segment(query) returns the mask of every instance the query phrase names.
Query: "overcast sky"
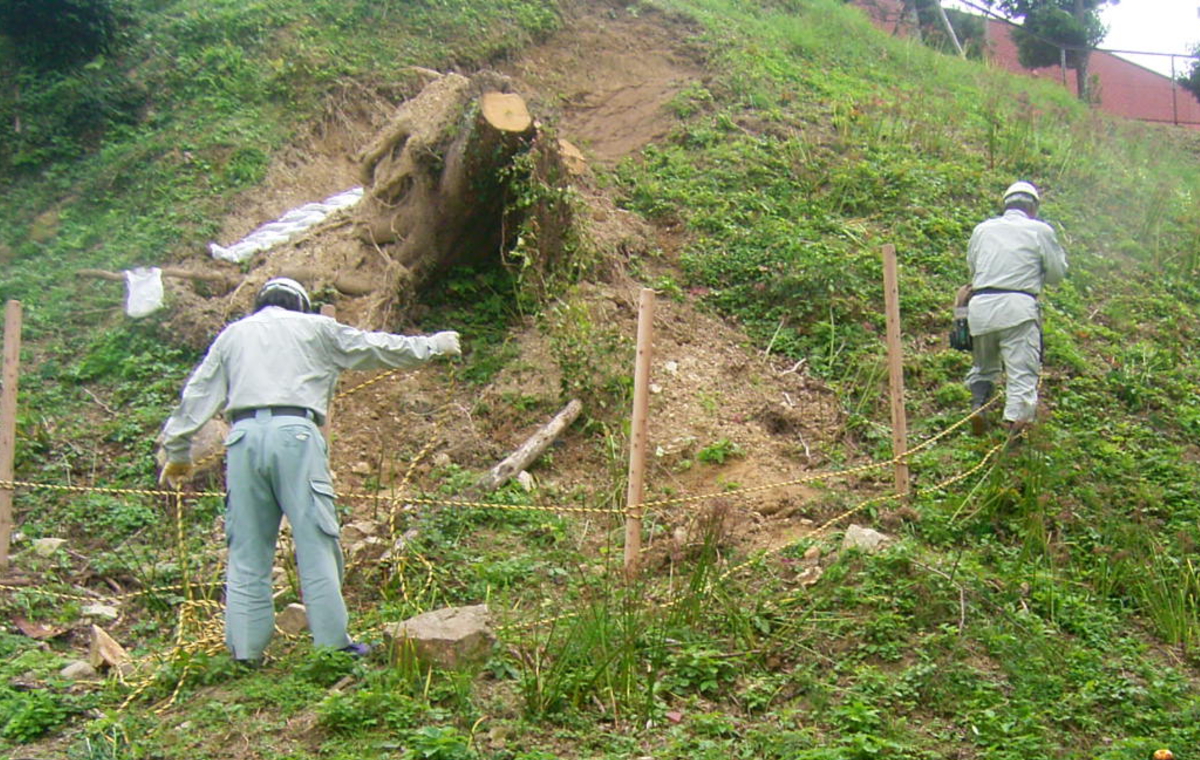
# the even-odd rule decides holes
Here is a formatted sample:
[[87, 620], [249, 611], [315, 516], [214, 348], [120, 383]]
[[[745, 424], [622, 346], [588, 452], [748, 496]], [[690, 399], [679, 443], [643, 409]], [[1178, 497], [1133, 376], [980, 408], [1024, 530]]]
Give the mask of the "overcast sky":
[[[1102, 19], [1109, 29], [1108, 34], [1100, 44], [1100, 48], [1184, 54], [1189, 53], [1200, 41], [1200, 0], [1123, 0], [1115, 5], [1110, 5], [1101, 10]], [[1171, 74], [1171, 58], [1167, 56], [1141, 56], [1122, 54], [1124, 58], [1167, 75]], [[1190, 67], [1190, 59], [1175, 58], [1176, 74], [1185, 73]], [[945, 7], [957, 7], [972, 14], [979, 11], [958, 4], [953, 0], [944, 0]], [[986, 4], [980, 0], [972, 0], [975, 6]]]
[[[1141, 50], [1165, 53], [1190, 53], [1200, 41], [1200, 0], [1124, 0], [1118, 4], [1103, 9], [1102, 17], [1109, 28], [1108, 34], [1100, 44], [1102, 48], [1126, 50]], [[1169, 75], [1171, 71], [1170, 57], [1123, 55], [1121, 56], [1144, 66]], [[1181, 73], [1190, 68], [1190, 59], [1175, 58], [1176, 73]]]

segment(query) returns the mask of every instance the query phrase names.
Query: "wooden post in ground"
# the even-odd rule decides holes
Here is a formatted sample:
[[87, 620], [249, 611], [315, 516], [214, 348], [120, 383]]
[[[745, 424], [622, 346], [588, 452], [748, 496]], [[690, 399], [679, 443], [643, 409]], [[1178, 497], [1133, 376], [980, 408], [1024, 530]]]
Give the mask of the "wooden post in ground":
[[[6, 305], [3, 344], [3, 365], [0, 371], [0, 449], [0, 481], [11, 483], [14, 474], [15, 434], [22, 315], [21, 302], [10, 299]], [[0, 486], [0, 571], [7, 571], [9, 564], [9, 553], [13, 521], [13, 488]]]
[[654, 290], [643, 288], [640, 292], [634, 383], [634, 391], [631, 427], [631, 439], [627, 494], [624, 554], [624, 571], [627, 579], [633, 579], [638, 574], [641, 548], [642, 510], [645, 461], [647, 446], [647, 426], [650, 370], [653, 336]]
[[898, 284], [898, 272], [895, 246], [887, 243], [882, 249], [885, 299], [887, 352], [892, 426], [893, 453], [897, 460], [895, 464], [895, 486], [898, 494], [907, 496], [909, 489], [909, 474], [907, 462], [898, 458], [907, 453], [907, 424], [904, 400], [903, 357], [901, 338]]

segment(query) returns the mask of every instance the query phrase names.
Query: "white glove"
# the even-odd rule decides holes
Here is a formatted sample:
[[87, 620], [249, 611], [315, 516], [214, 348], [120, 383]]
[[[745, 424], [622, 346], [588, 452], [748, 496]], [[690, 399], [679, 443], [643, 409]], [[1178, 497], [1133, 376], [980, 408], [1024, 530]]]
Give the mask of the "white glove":
[[443, 331], [434, 334], [429, 337], [433, 353], [436, 355], [461, 356], [459, 333], [455, 331]]

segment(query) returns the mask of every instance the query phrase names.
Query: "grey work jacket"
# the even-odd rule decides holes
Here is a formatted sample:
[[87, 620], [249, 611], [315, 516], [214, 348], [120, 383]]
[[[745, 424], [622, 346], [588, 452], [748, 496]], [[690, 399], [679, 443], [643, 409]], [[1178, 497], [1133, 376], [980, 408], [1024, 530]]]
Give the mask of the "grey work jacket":
[[424, 336], [406, 336], [360, 330], [337, 322], [331, 318], [269, 306], [226, 327], [215, 340], [201, 364], [194, 371], [183, 389], [181, 402], [168, 419], [163, 430], [163, 447], [170, 462], [189, 462], [192, 436], [220, 409], [227, 412], [273, 406], [305, 406], [324, 418], [340, 371], [349, 369], [404, 368], [418, 365], [434, 356], [430, 340]]
[[[1053, 228], [1044, 222], [1031, 218], [1019, 209], [1008, 209], [1003, 216], [987, 220], [976, 227], [969, 242], [967, 257], [973, 290], [994, 288], [1038, 295], [1045, 284], [1057, 284], [1067, 274], [1067, 260], [1065, 252], [1058, 242]], [[1041, 319], [1037, 299], [1020, 293], [975, 294], [969, 301], [968, 316], [971, 335], [980, 335], [1011, 327], [1026, 321]]]

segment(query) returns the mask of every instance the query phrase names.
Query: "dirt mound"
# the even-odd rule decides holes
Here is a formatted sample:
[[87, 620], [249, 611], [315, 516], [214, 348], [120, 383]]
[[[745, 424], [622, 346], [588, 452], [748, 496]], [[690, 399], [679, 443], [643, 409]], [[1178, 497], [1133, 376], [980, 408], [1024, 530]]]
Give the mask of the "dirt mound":
[[580, 146], [597, 165], [610, 166], [667, 135], [675, 122], [670, 107], [672, 99], [690, 84], [704, 80], [701, 52], [687, 43], [694, 33], [686, 21], [651, 10], [639, 14], [630, 9], [599, 3], [580, 3], [569, 13], [567, 28], [542, 45], [527, 50], [520, 58], [502, 69], [530, 93], [539, 113], [549, 114], [557, 123], [563, 136]]
[[[748, 340], [733, 327], [701, 311], [689, 296], [658, 299], [653, 356], [647, 499], [707, 495], [696, 502], [666, 507], [655, 515], [648, 556], [665, 557], [676, 551], [696, 518], [721, 511], [726, 540], [743, 548], [780, 547], [805, 532], [818, 515], [812, 489], [797, 485], [737, 495], [736, 489], [796, 480], [824, 464], [821, 451], [843, 429], [835, 395], [794, 368], [746, 347]], [[453, 464], [477, 471], [489, 468], [536, 430], [565, 402], [559, 360], [543, 330], [532, 324], [511, 337], [520, 357], [483, 387], [458, 382], [443, 364], [390, 375], [334, 402], [330, 451], [341, 491], [352, 494], [403, 483], [422, 488], [433, 468]], [[562, 32], [502, 67], [534, 114], [554, 125], [559, 136], [580, 146], [594, 165], [611, 165], [668, 134], [674, 121], [669, 102], [684, 88], [704, 77], [700, 54], [686, 43], [692, 32], [681, 21], [653, 12], [640, 15], [601, 2], [575, 5]], [[302, 273], [316, 294], [335, 303], [339, 320], [369, 328], [366, 299], [348, 296], [332, 287], [339, 277], [377, 278], [387, 257], [356, 239], [346, 214], [259, 259], [238, 290], [217, 299], [181, 290], [178, 320], [204, 345], [224, 322], [245, 312], [259, 283], [279, 273]], [[267, 189], [229, 218], [225, 229], [232, 240], [299, 203], [321, 198], [356, 184], [356, 167], [350, 160], [385, 122], [390, 108], [370, 103], [345, 109], [272, 169]], [[629, 257], [665, 250], [668, 256], [643, 262], [651, 268], [670, 267], [671, 252], [681, 244], [678, 231], [657, 229], [623, 210], [583, 175], [577, 183], [588, 207], [588, 235], [610, 266], [601, 269], [605, 281], [583, 285], [572, 298], [598, 324], [630, 341], [636, 332], [638, 284], [623, 273]], [[610, 498], [625, 466], [580, 432], [568, 432], [554, 449], [553, 464], [536, 471], [545, 493], [590, 493], [592, 501]], [[369, 515], [380, 507], [369, 500], [347, 500], [353, 510]], [[373, 376], [348, 373], [341, 388], [351, 390]], [[632, 366], [611, 371], [632, 375]]]

